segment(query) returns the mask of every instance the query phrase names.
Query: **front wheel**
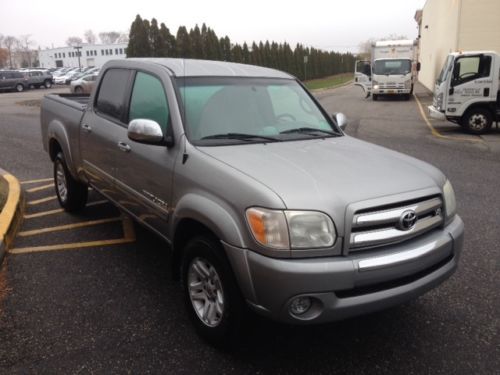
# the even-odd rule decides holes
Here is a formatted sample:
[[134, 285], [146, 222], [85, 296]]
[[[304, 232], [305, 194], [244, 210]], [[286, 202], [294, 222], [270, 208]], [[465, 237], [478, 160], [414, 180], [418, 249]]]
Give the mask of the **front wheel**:
[[51, 88], [52, 84], [53, 83], [49, 80], [46, 80], [44, 83], [44, 87], [47, 89]]
[[238, 288], [230, 266], [220, 245], [215, 239], [209, 236], [199, 236], [189, 241], [183, 250], [182, 270], [182, 283], [186, 307], [198, 333], [202, 338], [215, 345], [222, 345], [230, 343], [238, 333], [243, 312], [243, 301]]
[[372, 94], [372, 97], [373, 101], [377, 101], [379, 96], [378, 94]]
[[24, 85], [20, 84], [17, 84], [16, 87], [15, 86], [17, 92], [21, 92], [24, 91]]
[[83, 93], [83, 91], [82, 87], [78, 86], [76, 87], [75, 88], [75, 93], [79, 94]]
[[485, 133], [491, 128], [492, 124], [492, 117], [491, 113], [487, 110], [482, 108], [476, 108], [468, 111], [462, 119], [462, 123], [463, 127], [467, 129], [470, 133], [479, 135]]
[[60, 204], [63, 209], [68, 212], [76, 212], [84, 208], [87, 202], [88, 188], [86, 185], [74, 179], [68, 169], [62, 152], [59, 152], [54, 161], [54, 179], [57, 197]]

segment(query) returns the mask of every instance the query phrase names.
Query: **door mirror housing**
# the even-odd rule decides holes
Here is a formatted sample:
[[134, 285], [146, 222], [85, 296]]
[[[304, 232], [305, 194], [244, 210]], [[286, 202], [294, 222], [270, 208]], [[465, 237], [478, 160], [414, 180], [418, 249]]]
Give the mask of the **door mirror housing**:
[[348, 124], [347, 118], [343, 113], [336, 113], [332, 115], [332, 117], [338, 126], [344, 131]]
[[173, 144], [172, 136], [165, 137], [160, 126], [156, 121], [148, 119], [135, 119], [130, 122], [128, 128], [128, 138], [136, 142], [141, 143], [156, 145], [166, 145], [168, 146]]

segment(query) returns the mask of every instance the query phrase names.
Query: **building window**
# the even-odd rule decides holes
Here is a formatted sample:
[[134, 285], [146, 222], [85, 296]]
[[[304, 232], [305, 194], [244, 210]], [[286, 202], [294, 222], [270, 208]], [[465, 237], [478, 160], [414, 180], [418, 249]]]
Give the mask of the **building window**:
[[63, 58], [65, 58], [65, 53], [63, 53]]
[[115, 54], [118, 55], [118, 50], [119, 49], [115, 48]]
[[101, 53], [104, 57], [104, 50], [101, 50]]

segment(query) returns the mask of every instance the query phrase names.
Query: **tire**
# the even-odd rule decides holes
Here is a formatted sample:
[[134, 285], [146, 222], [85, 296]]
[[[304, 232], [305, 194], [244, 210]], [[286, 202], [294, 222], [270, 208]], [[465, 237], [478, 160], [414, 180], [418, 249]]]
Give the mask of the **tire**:
[[15, 87], [16, 91], [19, 92], [23, 92], [24, 90], [24, 85], [20, 84], [17, 84]]
[[83, 88], [79, 86], [75, 87], [75, 93], [81, 94], [82, 92], [83, 94]]
[[44, 87], [47, 89], [51, 88], [52, 86], [52, 82], [50, 80], [46, 80], [44, 83]]
[[378, 94], [372, 94], [372, 97], [373, 101], [377, 101], [379, 96]]
[[414, 83], [413, 85], [412, 83], [411, 88], [409, 95], [411, 96], [413, 93], [414, 87]]
[[405, 101], [409, 101], [411, 97], [411, 94], [404, 94], [404, 99]]
[[84, 208], [87, 202], [88, 186], [74, 179], [72, 175], [70, 174], [62, 152], [59, 152], [54, 161], [54, 180], [56, 193], [60, 205], [66, 212], [77, 212]]
[[212, 345], [219, 346], [225, 346], [236, 340], [239, 332], [244, 311], [244, 303], [238, 288], [229, 263], [219, 242], [214, 237], [203, 235], [194, 238], [188, 242], [183, 251], [181, 266], [182, 285], [186, 308], [198, 334]]
[[492, 116], [491, 112], [486, 109], [480, 108], [474, 108], [469, 110], [462, 119], [462, 126], [470, 132], [470, 133], [479, 135], [485, 133], [491, 128], [492, 124]]

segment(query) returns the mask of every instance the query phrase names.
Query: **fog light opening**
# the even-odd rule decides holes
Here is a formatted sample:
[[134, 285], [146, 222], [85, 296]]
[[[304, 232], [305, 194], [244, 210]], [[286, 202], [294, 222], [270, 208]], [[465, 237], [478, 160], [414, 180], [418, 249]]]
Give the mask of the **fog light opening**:
[[309, 311], [312, 305], [312, 301], [310, 297], [296, 297], [298, 298], [293, 299], [289, 307], [289, 310], [290, 314], [298, 316], [302, 315]]

